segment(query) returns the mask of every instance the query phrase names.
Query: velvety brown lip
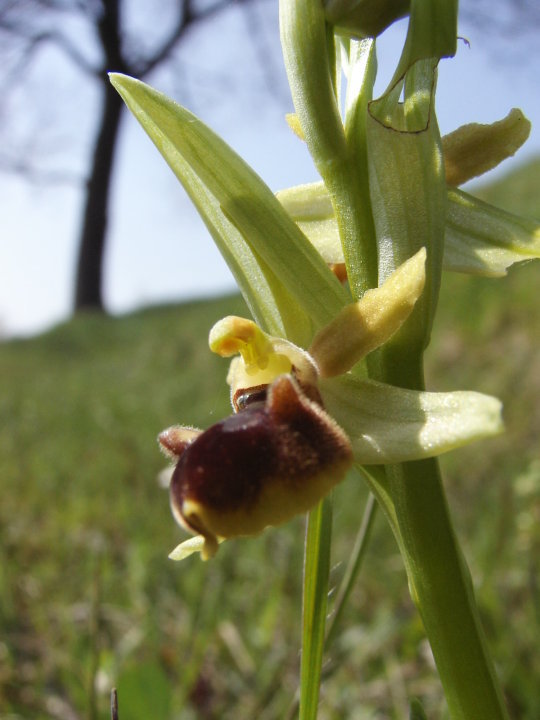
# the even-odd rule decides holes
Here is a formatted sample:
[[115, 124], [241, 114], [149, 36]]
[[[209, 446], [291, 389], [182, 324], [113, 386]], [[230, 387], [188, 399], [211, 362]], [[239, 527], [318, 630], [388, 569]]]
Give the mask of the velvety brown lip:
[[[210, 427], [192, 442], [179, 459], [171, 483], [171, 500], [181, 514], [183, 502], [188, 498], [208, 508], [224, 512], [249, 507], [256, 503], [265, 484], [278, 481], [297, 489], [313, 475], [351, 457], [350, 447], [326, 413], [317, 405], [305, 398], [295, 381], [289, 376], [281, 376], [269, 388], [265, 403], [256, 399], [243, 410]], [[255, 396], [262, 391], [257, 389]]]
[[181, 457], [174, 472], [171, 484], [172, 499], [180, 508], [184, 499], [188, 497], [215, 509], [227, 510], [255, 502], [260, 492], [261, 485], [269, 474], [275, 473], [276, 461], [278, 454], [270, 420], [263, 406], [246, 407], [246, 409], [214, 425], [197, 438]]

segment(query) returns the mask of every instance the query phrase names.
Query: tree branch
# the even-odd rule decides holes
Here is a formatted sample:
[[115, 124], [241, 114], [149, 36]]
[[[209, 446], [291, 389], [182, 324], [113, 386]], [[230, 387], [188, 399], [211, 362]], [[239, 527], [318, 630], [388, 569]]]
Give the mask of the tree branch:
[[120, 9], [120, 0], [103, 0], [103, 11], [101, 15], [97, 20], [96, 25], [104, 55], [104, 65], [99, 72], [111, 71], [127, 73], [131, 73], [131, 68], [123, 54], [122, 49], [122, 39]]
[[290, 101], [290, 96], [288, 86], [285, 82], [280, 82], [279, 72], [276, 67], [276, 58], [271, 45], [266, 34], [263, 21], [255, 3], [245, 0], [237, 0], [244, 16], [248, 31], [247, 36], [253, 47], [263, 73], [266, 87], [270, 95], [281, 105], [287, 105]]
[[101, 69], [95, 66], [87, 60], [62, 32], [55, 31], [48, 31], [42, 35], [42, 40], [47, 40], [55, 45], [63, 51], [65, 55], [71, 59], [81, 70], [90, 75], [97, 76], [100, 74]]
[[27, 181], [35, 185], [42, 185], [47, 186], [64, 184], [71, 185], [79, 185], [86, 181], [86, 176], [67, 171], [43, 170], [32, 165], [21, 158], [13, 158], [4, 154], [0, 154], [0, 173], [9, 173], [22, 177]]
[[29, 28], [21, 23], [16, 22], [4, 17], [0, 19], [0, 30], [12, 35], [25, 42], [26, 47], [22, 54], [29, 57], [39, 46], [47, 43], [51, 43], [60, 49], [83, 71], [88, 74], [97, 75], [99, 70], [90, 63], [79, 51], [64, 34], [56, 30], [36, 30]]
[[150, 73], [153, 69], [166, 60], [172, 51], [188, 29], [192, 25], [205, 20], [221, 11], [232, 4], [233, 0], [218, 0], [212, 5], [198, 12], [194, 12], [192, 6], [192, 0], [181, 0], [181, 6], [178, 21], [176, 25], [172, 30], [168, 37], [154, 54], [148, 58], [140, 60], [134, 63], [134, 74], [141, 78]]

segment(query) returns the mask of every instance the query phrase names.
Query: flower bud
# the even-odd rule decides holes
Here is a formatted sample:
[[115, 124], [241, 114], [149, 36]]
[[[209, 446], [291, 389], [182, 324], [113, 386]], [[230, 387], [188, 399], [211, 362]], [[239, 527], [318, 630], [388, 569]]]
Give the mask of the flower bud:
[[326, 20], [340, 29], [355, 37], [376, 37], [397, 20], [405, 16], [409, 12], [410, 0], [328, 0], [324, 1]]
[[445, 164], [446, 181], [448, 185], [457, 186], [492, 169], [509, 157], [513, 156], [529, 136], [531, 124], [519, 109], [513, 108], [505, 118], [490, 124], [471, 123], [460, 127], [442, 138], [442, 145]]

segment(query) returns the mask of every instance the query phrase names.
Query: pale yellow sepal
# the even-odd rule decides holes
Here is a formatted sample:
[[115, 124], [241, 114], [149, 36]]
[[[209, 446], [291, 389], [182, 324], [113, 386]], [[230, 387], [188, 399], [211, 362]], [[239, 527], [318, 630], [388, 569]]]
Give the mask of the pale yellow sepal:
[[519, 109], [513, 108], [503, 120], [488, 124], [473, 123], [462, 126], [442, 138], [442, 145], [445, 163], [446, 181], [449, 186], [458, 186], [492, 169], [505, 159], [514, 155], [527, 139], [532, 125]]
[[315, 337], [309, 351], [317, 364], [321, 377], [332, 377], [348, 371], [363, 357], [387, 341], [401, 326], [410, 314], [424, 287], [426, 251], [424, 247], [418, 253], [401, 265], [379, 288], [368, 290], [358, 302], [346, 306], [333, 321], [323, 328]]
[[[172, 561], [180, 561], [199, 551], [203, 560], [207, 560], [215, 554], [215, 550], [209, 553], [207, 540], [202, 535], [197, 535], [184, 541], [174, 548], [168, 556]], [[224, 538], [219, 538], [218, 543], [224, 542]]]

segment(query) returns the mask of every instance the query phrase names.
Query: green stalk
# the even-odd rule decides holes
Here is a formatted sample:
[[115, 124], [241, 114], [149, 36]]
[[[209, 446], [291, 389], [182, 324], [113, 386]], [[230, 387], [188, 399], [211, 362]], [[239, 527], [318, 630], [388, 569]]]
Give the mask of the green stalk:
[[362, 520], [348, 564], [335, 601], [333, 614], [328, 626], [325, 643], [326, 650], [333, 642], [344, 609], [359, 573], [362, 565], [369, 542], [378, 506], [374, 495], [370, 493], [367, 500]]
[[[441, 479], [438, 461], [434, 458], [386, 467], [400, 538], [400, 546], [407, 572], [411, 595], [419, 610], [433, 653], [444, 690], [452, 720], [507, 720], [508, 716], [481, 624], [469, 571], [455, 536]], [[395, 367], [395, 372], [387, 371], [386, 381], [424, 389], [419, 362], [408, 366], [385, 363], [386, 367]]]
[[[377, 508], [377, 504], [374, 495], [370, 493], [364, 512], [362, 521], [349, 562], [340, 586], [334, 606], [334, 610], [325, 634], [323, 648], [318, 650], [326, 651], [334, 639], [343, 611], [362, 565], [369, 542]], [[285, 716], [285, 720], [292, 720], [296, 715], [299, 704], [299, 692], [297, 692]], [[316, 558], [311, 554], [316, 552], [316, 545], [319, 541], [317, 530], [312, 537], [313, 546], [309, 549], [312, 564]], [[322, 652], [320, 658], [314, 659], [320, 676], [321, 672]], [[304, 618], [306, 618], [308, 592], [304, 592]], [[318, 698], [319, 689], [314, 686], [312, 690], [314, 700], [310, 704], [316, 706], [315, 692]], [[321, 592], [327, 588], [328, 574], [326, 584], [321, 586]], [[306, 674], [311, 674], [311, 670], [306, 663]], [[305, 640], [311, 644], [311, 636]], [[330, 541], [325, 547], [330, 548]], [[331, 540], [330, 533], [327, 540]], [[310, 679], [305, 679], [306, 684]], [[322, 624], [322, 614], [320, 618]], [[309, 628], [305, 628], [309, 633]], [[306, 560], [308, 555], [306, 551]]]
[[395, 466], [389, 466], [387, 470], [397, 514], [411, 592], [421, 615], [430, 643], [453, 720], [502, 720], [508, 717], [480, 621], [468, 568], [456, 541], [440, 477], [438, 462], [434, 458]]
[[[333, 68], [328, 54], [328, 36], [323, 3], [310, 0], [280, 0], [280, 23], [283, 54], [293, 100], [302, 131], [310, 153], [331, 197], [345, 255], [353, 297], [359, 297], [368, 289], [377, 285], [377, 258], [374, 226], [370, 205], [367, 165], [367, 151], [359, 152], [359, 145], [365, 144], [365, 133], [352, 134], [344, 127], [337, 102]], [[352, 110], [350, 116], [357, 116], [351, 123], [356, 131], [361, 111], [365, 113], [374, 76], [368, 71], [368, 81], [363, 88], [362, 98], [357, 99], [358, 111]]]
[[[424, 300], [415, 316], [381, 354], [382, 361], [370, 369], [379, 379], [398, 386], [423, 390], [422, 348], [426, 346], [437, 300], [438, 283], [442, 262], [446, 193], [438, 132], [431, 102], [434, 91], [434, 59], [455, 52], [455, 1], [435, 0], [413, 2], [408, 37], [391, 88], [378, 104], [373, 104], [367, 134], [369, 164], [366, 158], [366, 115], [373, 65], [367, 65], [366, 81], [353, 113], [344, 127], [339, 113], [328, 52], [328, 38], [322, 3], [309, 0], [281, 0], [280, 15], [283, 51], [296, 111], [309, 150], [331, 196], [343, 246], [352, 293], [356, 296], [376, 283], [378, 269], [383, 278], [422, 244], [428, 248], [428, 280]], [[469, 574], [454, 534], [436, 460], [425, 460], [386, 468], [387, 485], [373, 480], [374, 491], [382, 490], [407, 570], [411, 593], [419, 609], [434, 654], [453, 720], [504, 720], [507, 716], [479, 619]], [[316, 718], [322, 656], [329, 546], [322, 540], [330, 521], [323, 522], [323, 505], [310, 515], [306, 548], [306, 560], [300, 717], [304, 720]], [[405, 76], [405, 105], [398, 106], [399, 80]], [[387, 253], [381, 251], [377, 270], [376, 241], [390, 243]]]
[[326, 620], [332, 521], [332, 504], [330, 498], [322, 501], [309, 513], [306, 536], [304, 574], [302, 644], [300, 683], [300, 720], [316, 720], [318, 707]]

